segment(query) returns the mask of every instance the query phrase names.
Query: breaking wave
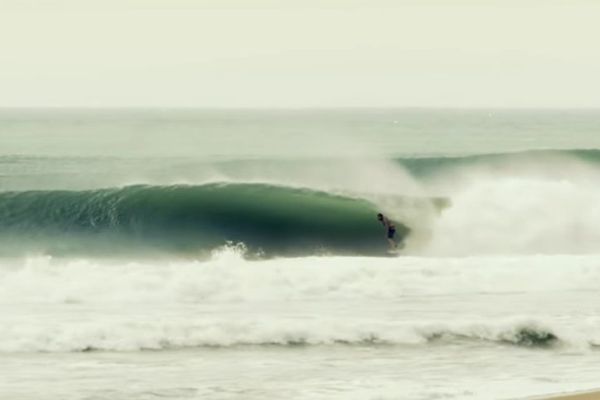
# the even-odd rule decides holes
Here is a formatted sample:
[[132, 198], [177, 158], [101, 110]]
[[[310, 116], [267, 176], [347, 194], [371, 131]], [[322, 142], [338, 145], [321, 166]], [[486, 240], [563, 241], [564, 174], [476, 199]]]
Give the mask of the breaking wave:
[[[249, 255], [280, 256], [301, 256], [317, 254], [384, 255], [386, 247], [382, 229], [373, 216], [379, 209], [387, 213], [399, 224], [398, 237], [407, 244], [406, 253], [428, 255], [597, 253], [600, 236], [600, 192], [597, 183], [600, 178], [600, 150], [549, 150], [443, 157], [405, 157], [386, 163], [369, 160], [245, 160], [204, 162], [182, 161], [159, 168], [166, 177], [180, 176], [185, 181], [210, 183], [170, 184], [161, 177], [147, 185], [120, 186], [117, 181], [99, 180], [114, 185], [101, 188], [58, 190], [27, 190], [27, 185], [43, 181], [40, 171], [55, 177], [50, 181], [75, 183], [79, 179], [92, 179], [94, 174], [73, 175], [73, 171], [90, 160], [73, 158], [69, 161], [17, 156], [0, 156], [0, 167], [23, 169], [31, 174], [0, 177], [9, 189], [13, 179], [30, 183], [18, 189], [0, 192], [0, 250], [6, 255], [38, 253], [56, 255], [75, 255], [178, 254], [199, 257], [228, 242], [245, 243]], [[139, 171], [152, 164], [147, 160], [129, 161], [123, 169]], [[104, 158], [91, 161], [95, 171], [105, 170]], [[66, 171], [51, 171], [69, 164]], [[194, 177], [184, 175], [190, 171], [201, 175]], [[109, 165], [120, 163], [111, 159]]]
[[[99, 350], [120, 351], [156, 350], [197, 347], [331, 345], [417, 345], [444, 344], [466, 341], [530, 347], [574, 346], [578, 348], [590, 348], [600, 345], [600, 320], [593, 316], [568, 318], [552, 310], [559, 304], [569, 304], [575, 295], [578, 301], [594, 301], [600, 281], [599, 256], [556, 256], [441, 258], [408, 257], [383, 259], [367, 257], [310, 257], [253, 261], [243, 259], [241, 249], [224, 248], [215, 253], [210, 261], [128, 262], [41, 257], [15, 261], [3, 260], [0, 264], [0, 297], [6, 312], [0, 326], [0, 352], [63, 352]], [[495, 314], [489, 304], [500, 304], [504, 299], [517, 299], [519, 314]], [[452, 306], [443, 306], [453, 299], [470, 312], [459, 321], [452, 319]], [[557, 304], [546, 304], [541, 312], [537, 302], [541, 295], [556, 299]], [[417, 306], [424, 301], [438, 310], [424, 315]]]
[[[486, 342], [526, 347], [545, 348], [570, 344], [551, 329], [531, 319], [501, 321], [497, 322], [437, 323], [397, 323], [339, 322], [324, 320], [299, 321], [280, 319], [260, 323], [251, 319], [233, 321], [204, 319], [200, 321], [165, 321], [147, 322], [115, 321], [100, 323], [63, 323], [52, 326], [44, 326], [38, 331], [25, 326], [15, 326], [3, 330], [3, 340], [0, 344], [0, 352], [62, 352], [163, 350], [199, 347], [274, 346], [361, 345], [423, 345], [465, 341]], [[600, 332], [598, 337], [585, 339], [586, 343], [572, 343], [578, 345], [593, 346], [600, 338]]]
[[[354, 254], [382, 254], [386, 248], [382, 228], [375, 218], [377, 210], [374, 205], [365, 200], [311, 190], [260, 184], [221, 184], [216, 183], [196, 186], [132, 186], [121, 188], [80, 191], [29, 191], [0, 193], [1, 240], [5, 253], [36, 250], [49, 254], [75, 254], [79, 252], [113, 254], [127, 253], [139, 249], [193, 254], [209, 251], [228, 242], [242, 242], [251, 252], [272, 255], [297, 255], [321, 253]], [[398, 225], [399, 237], [408, 235], [409, 228]]]

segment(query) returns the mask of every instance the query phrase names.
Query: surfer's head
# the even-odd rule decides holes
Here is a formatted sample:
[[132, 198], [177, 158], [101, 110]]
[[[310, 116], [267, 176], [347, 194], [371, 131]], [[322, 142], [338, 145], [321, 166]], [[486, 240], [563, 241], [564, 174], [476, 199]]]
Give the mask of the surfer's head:
[[379, 213], [377, 215], [377, 219], [380, 221], [384, 220], [383, 219], [383, 214]]

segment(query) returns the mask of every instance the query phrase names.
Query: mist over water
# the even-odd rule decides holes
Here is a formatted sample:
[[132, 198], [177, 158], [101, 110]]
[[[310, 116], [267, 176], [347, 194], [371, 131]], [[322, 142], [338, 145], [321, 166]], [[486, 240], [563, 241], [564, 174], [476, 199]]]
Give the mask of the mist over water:
[[441, 110], [418, 109], [242, 110], [130, 110], [126, 109], [88, 110], [48, 109], [44, 110], [0, 110], [2, 153], [8, 155], [75, 157], [191, 157], [195, 159], [242, 159], [344, 158], [412, 156], [434, 155], [439, 156], [513, 152], [536, 149], [591, 149], [600, 147], [600, 139], [597, 135], [600, 110]]
[[[290, 398], [461, 398], [487, 399], [491, 390], [508, 398], [590, 388], [597, 384], [596, 349], [600, 342], [600, 321], [596, 308], [600, 278], [600, 114], [596, 111], [331, 110], [327, 111], [5, 110], [0, 112], [0, 353], [4, 361], [0, 374], [12, 378], [0, 394], [13, 398], [36, 398], [28, 383], [15, 372], [19, 363], [62, 385], [46, 384], [48, 397], [84, 398], [93, 391], [99, 399], [194, 398], [266, 398], [288, 392]], [[395, 221], [401, 256], [389, 255], [384, 230], [374, 217], [380, 211]], [[144, 371], [132, 387], [129, 370]], [[293, 371], [295, 379], [281, 376], [281, 370]], [[502, 389], [519, 382], [510, 393]], [[171, 373], [173, 380], [156, 380]]]

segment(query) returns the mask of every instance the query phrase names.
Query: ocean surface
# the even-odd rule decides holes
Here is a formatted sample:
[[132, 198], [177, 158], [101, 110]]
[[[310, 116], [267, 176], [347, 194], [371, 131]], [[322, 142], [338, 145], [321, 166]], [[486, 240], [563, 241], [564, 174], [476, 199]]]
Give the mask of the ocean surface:
[[[372, 110], [0, 110], [0, 398], [41, 400], [250, 399], [519, 399], [537, 395], [598, 388], [600, 372], [600, 110]], [[381, 211], [397, 223], [400, 255], [389, 254], [384, 230], [375, 218]]]

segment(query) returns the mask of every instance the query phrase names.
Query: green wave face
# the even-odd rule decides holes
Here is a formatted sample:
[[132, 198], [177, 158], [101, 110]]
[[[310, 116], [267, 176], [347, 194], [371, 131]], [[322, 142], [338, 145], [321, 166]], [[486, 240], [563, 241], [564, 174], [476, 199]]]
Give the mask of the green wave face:
[[[116, 254], [142, 253], [165, 253], [197, 254], [209, 251], [228, 242], [244, 243], [252, 254], [261, 253], [267, 256], [316, 254], [321, 253], [374, 255], [383, 253], [387, 245], [382, 227], [376, 219], [377, 209], [367, 201], [332, 195], [322, 192], [258, 184], [208, 184], [199, 186], [132, 186], [119, 189], [107, 189], [84, 191], [38, 191], [8, 192], [0, 194], [0, 215], [2, 230], [0, 245], [5, 253], [17, 253], [25, 251], [38, 251], [55, 255], [86, 253]], [[407, 228], [399, 226], [398, 232], [400, 237], [409, 233]]]
[[587, 163], [596, 166], [600, 166], [600, 150], [596, 149], [576, 149], [572, 150], [534, 150], [511, 153], [481, 154], [460, 156], [432, 157], [397, 158], [396, 162], [404, 167], [416, 177], [425, 177], [459, 167], [468, 167], [478, 165], [504, 165], [507, 163], [528, 163], [542, 168], [557, 161], [562, 162], [566, 159], [573, 161], [578, 161]]

